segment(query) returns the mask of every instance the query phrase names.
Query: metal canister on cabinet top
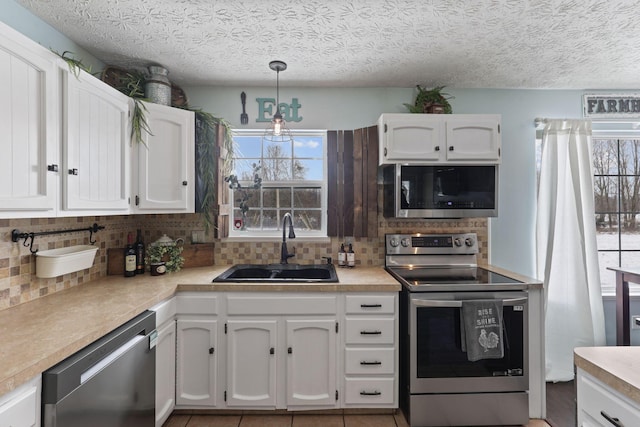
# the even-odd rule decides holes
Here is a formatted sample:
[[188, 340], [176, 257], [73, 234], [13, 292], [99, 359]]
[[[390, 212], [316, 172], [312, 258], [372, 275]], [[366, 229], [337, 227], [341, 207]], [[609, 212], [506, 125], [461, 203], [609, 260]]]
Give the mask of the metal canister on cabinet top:
[[171, 84], [168, 78], [168, 70], [161, 66], [154, 66], [148, 66], [149, 76], [145, 82], [145, 97], [154, 103], [171, 106]]

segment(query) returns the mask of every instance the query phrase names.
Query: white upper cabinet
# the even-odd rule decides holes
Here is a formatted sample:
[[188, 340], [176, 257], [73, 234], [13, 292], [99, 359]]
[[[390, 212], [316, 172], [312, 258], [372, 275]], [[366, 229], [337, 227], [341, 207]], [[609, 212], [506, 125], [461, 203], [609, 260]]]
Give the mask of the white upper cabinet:
[[379, 164], [408, 163], [439, 163], [454, 162], [468, 164], [496, 164], [500, 162], [501, 146], [500, 124], [501, 120], [499, 115], [427, 114], [382, 114], [378, 120], [379, 136]]
[[0, 22], [0, 136], [0, 152], [0, 218], [23, 217], [56, 217], [59, 174], [59, 101], [59, 85], [57, 64], [57, 56], [4, 24]]
[[146, 118], [152, 134], [143, 132], [144, 144], [133, 142], [136, 156], [134, 163], [134, 187], [133, 194], [135, 200], [133, 209], [139, 213], [192, 213], [195, 209], [195, 121], [194, 112], [151, 103], [144, 103], [146, 110]]
[[63, 64], [66, 72], [63, 73], [63, 168], [61, 172], [63, 188], [63, 211], [59, 214], [73, 216], [84, 214], [103, 214], [127, 212], [129, 208], [130, 176], [129, 143], [130, 139], [129, 124], [130, 98], [82, 70], [76, 75]]

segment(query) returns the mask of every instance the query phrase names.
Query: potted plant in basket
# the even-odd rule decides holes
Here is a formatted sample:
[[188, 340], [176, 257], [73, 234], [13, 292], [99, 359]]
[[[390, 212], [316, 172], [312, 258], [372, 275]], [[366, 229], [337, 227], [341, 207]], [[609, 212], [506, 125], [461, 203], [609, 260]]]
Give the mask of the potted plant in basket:
[[453, 98], [452, 96], [441, 91], [446, 86], [440, 86], [430, 89], [426, 89], [417, 84], [418, 92], [414, 104], [403, 104], [408, 108], [411, 113], [452, 114], [452, 109], [448, 100]]

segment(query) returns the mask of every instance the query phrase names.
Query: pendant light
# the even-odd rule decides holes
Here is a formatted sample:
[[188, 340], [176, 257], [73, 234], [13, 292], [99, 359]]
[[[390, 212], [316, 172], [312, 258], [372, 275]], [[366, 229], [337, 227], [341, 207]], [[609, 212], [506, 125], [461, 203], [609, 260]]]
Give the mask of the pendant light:
[[282, 116], [279, 106], [279, 73], [287, 69], [287, 64], [282, 61], [277, 60], [269, 62], [269, 66], [271, 70], [276, 71], [277, 75], [276, 96], [276, 110], [273, 116], [270, 127], [266, 129], [262, 139], [272, 142], [289, 142], [293, 141], [290, 130], [286, 127], [286, 123]]

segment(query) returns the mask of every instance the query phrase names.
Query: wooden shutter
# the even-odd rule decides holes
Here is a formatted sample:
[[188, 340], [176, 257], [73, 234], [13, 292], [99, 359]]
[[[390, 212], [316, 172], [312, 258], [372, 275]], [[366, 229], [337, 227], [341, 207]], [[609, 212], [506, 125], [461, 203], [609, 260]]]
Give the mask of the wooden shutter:
[[357, 237], [376, 237], [378, 233], [377, 214], [377, 179], [378, 157], [378, 137], [377, 126], [351, 131], [328, 131], [328, 224], [327, 228], [329, 236], [334, 237], [352, 236]]

